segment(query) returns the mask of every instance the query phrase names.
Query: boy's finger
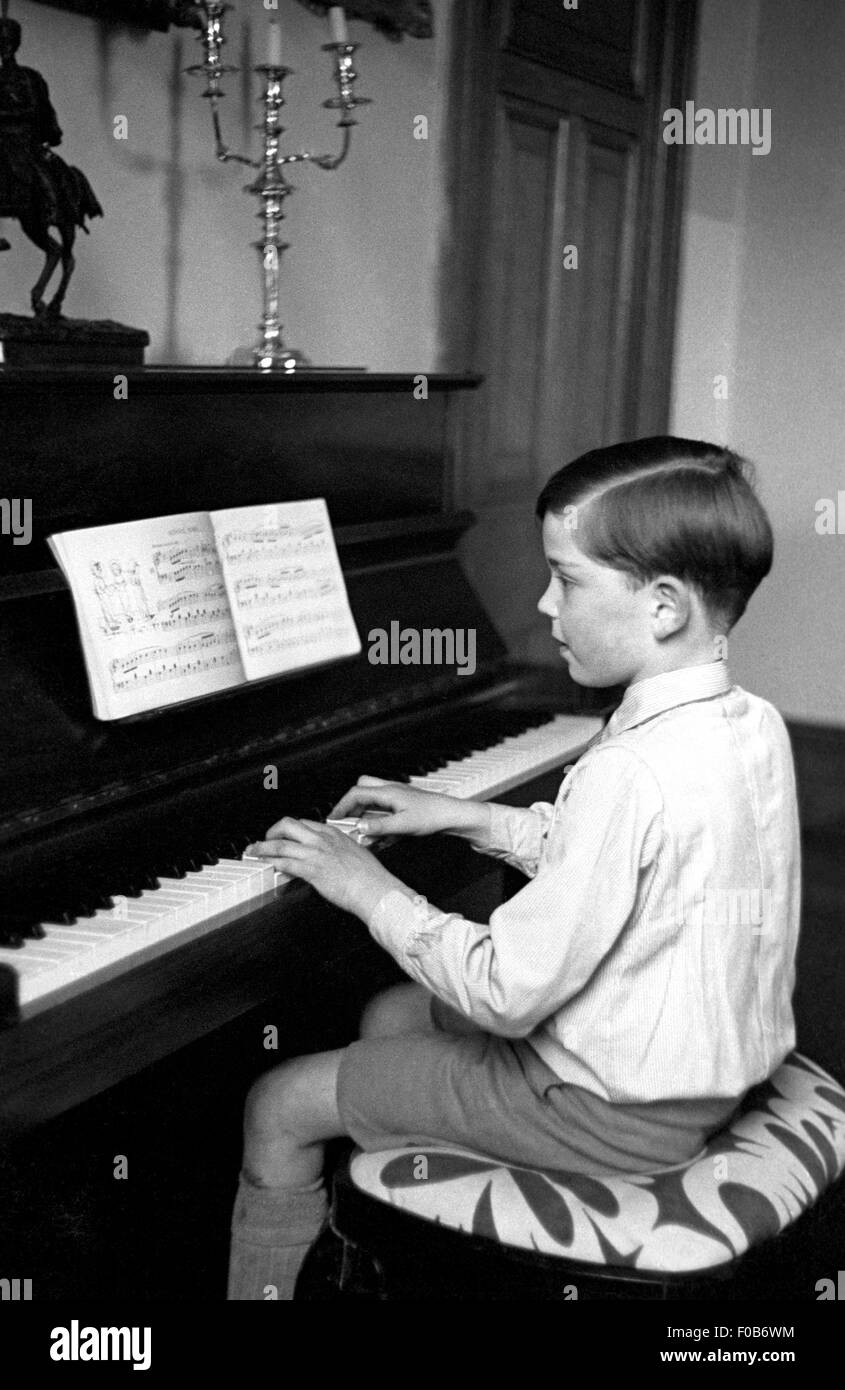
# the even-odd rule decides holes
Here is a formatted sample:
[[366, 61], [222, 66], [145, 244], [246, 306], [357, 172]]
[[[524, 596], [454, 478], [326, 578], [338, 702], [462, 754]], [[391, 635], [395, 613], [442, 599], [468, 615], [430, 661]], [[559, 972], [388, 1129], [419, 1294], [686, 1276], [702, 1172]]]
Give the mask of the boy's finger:
[[340, 819], [370, 807], [383, 807], [390, 808], [395, 788], [391, 788], [391, 784], [385, 783], [380, 786], [375, 786], [367, 788], [356, 786], [345, 794], [329, 814], [331, 819]]
[[296, 858], [310, 857], [313, 853], [313, 845], [299, 842], [286, 838], [280, 837], [269, 841], [257, 842], [247, 846], [243, 853], [242, 858], [251, 859], [277, 859], [283, 856], [290, 856]]
[[281, 820], [271, 825], [265, 833], [265, 841], [284, 839], [309, 844], [314, 844], [318, 840], [317, 829], [314, 823], [310, 823], [290, 817], [283, 817]]
[[360, 836], [380, 837], [391, 834], [399, 828], [394, 824], [399, 817], [399, 813], [394, 814], [381, 810], [367, 808], [358, 819], [357, 832]]

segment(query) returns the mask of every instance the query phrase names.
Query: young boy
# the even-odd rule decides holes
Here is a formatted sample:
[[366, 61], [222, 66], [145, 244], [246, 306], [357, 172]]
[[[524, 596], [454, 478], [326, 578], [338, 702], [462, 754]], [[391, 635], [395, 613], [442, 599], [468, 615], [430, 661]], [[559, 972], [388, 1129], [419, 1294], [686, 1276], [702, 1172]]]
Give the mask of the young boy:
[[327, 1210], [321, 1175], [324, 1140], [347, 1133], [365, 1150], [429, 1142], [465, 1147], [515, 1163], [600, 1174], [642, 1172], [686, 1161], [729, 1118], [748, 1089], [771, 1074], [795, 1043], [791, 1005], [800, 898], [798, 827], [791, 750], [783, 721], [771, 705], [731, 683], [724, 660], [725, 638], [771, 565], [773, 535], [742, 458], [707, 443], [660, 437], [592, 451], [551, 477], [537, 502], [551, 582], [539, 603], [575, 682], [592, 687], [626, 686], [624, 698], [602, 733], [563, 780], [556, 802], [526, 809], [463, 801], [365, 777], [335, 807], [336, 816], [361, 816], [361, 832], [421, 835], [447, 831], [520, 867], [531, 880], [483, 925], [437, 910], [389, 873], [369, 851], [331, 826], [283, 818], [251, 849], [363, 921], [415, 982], [381, 994], [365, 1012], [361, 1040], [346, 1049], [290, 1060], [258, 1079], [247, 1102], [243, 1169], [233, 1221], [229, 1298], [292, 1297], [296, 1275]]

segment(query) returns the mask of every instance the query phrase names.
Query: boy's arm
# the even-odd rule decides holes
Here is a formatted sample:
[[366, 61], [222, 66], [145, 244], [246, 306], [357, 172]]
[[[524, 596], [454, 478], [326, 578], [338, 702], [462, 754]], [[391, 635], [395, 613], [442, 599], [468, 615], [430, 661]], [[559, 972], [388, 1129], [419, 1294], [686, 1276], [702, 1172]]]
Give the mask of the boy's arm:
[[498, 803], [471, 803], [479, 809], [479, 813], [468, 817], [466, 826], [457, 826], [448, 833], [467, 839], [473, 848], [492, 857], [504, 860], [530, 877], [536, 875], [543, 845], [551, 825], [554, 809], [552, 804], [545, 802], [535, 802], [528, 808], [517, 808]]
[[367, 916], [372, 934], [412, 977], [485, 1030], [507, 1036], [526, 1036], [585, 985], [610, 950], [634, 911], [642, 871], [655, 856], [662, 831], [662, 798], [654, 777], [636, 755], [619, 747], [600, 748], [576, 768], [540, 873], [493, 913], [488, 926], [439, 911], [403, 886], [387, 892]]

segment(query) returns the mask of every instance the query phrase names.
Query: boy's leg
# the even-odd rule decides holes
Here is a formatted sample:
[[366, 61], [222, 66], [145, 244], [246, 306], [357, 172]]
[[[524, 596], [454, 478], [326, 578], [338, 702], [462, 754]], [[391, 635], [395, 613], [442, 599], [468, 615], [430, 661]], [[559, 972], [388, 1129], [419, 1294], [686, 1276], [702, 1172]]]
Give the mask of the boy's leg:
[[324, 1141], [346, 1133], [336, 1102], [337, 1076], [342, 1049], [289, 1060], [261, 1077], [250, 1090], [245, 1111], [243, 1166], [233, 1215], [228, 1298], [236, 1301], [292, 1298], [296, 1279], [306, 1254], [322, 1227], [328, 1204], [322, 1177]]
[[[336, 1104], [337, 1076], [344, 1049], [292, 1059], [260, 1077], [250, 1091], [245, 1112], [243, 1168], [233, 1215], [228, 1299], [233, 1300], [291, 1299], [297, 1275], [310, 1245], [318, 1235], [327, 1211], [327, 1198], [322, 1178], [324, 1141], [347, 1133]], [[440, 1030], [434, 1024], [431, 1013], [433, 995], [421, 985], [410, 984], [393, 987], [376, 996], [366, 1008], [361, 1023], [362, 1038], [386, 1038], [441, 1031], [470, 1034], [483, 1031], [440, 1001], [434, 1000]]]
[[468, 1035], [484, 1031], [480, 1027], [438, 999], [424, 986], [409, 983], [391, 987], [376, 995], [366, 1006], [360, 1022], [360, 1038], [365, 1039], [396, 1037], [416, 1033], [448, 1032], [458, 1035]]
[[424, 986], [412, 983], [405, 983], [387, 988], [374, 996], [367, 1004], [360, 1020], [359, 1035], [361, 1039], [390, 1037], [422, 1032], [429, 1033], [435, 1029], [430, 1014], [432, 995]]

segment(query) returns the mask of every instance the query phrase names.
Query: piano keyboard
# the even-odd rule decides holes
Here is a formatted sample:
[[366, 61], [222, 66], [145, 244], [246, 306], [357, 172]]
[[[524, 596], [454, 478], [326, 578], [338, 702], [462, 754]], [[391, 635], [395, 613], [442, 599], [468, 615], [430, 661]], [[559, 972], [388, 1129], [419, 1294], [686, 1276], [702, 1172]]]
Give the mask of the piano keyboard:
[[423, 776], [410, 776], [409, 783], [421, 789], [469, 799], [491, 799], [562, 764], [567, 758], [581, 752], [585, 744], [601, 730], [604, 721], [596, 718], [559, 715], [537, 728], [506, 738], [491, 748], [475, 751], [466, 758], [448, 761], [443, 767]]
[[[158, 875], [156, 885], [127, 898], [115, 893], [115, 903], [64, 924], [44, 921], [16, 947], [0, 947], [0, 966], [10, 966], [17, 978], [20, 1015], [24, 1018], [220, 928], [274, 900], [287, 879], [259, 861], [223, 858], [176, 877]], [[415, 787], [460, 797], [486, 799], [500, 794], [574, 758], [602, 727], [600, 718], [557, 716], [537, 727], [512, 736], [463, 758], [453, 759], [426, 774], [406, 778]], [[244, 839], [242, 847], [256, 835]]]

